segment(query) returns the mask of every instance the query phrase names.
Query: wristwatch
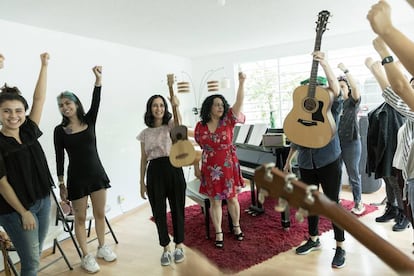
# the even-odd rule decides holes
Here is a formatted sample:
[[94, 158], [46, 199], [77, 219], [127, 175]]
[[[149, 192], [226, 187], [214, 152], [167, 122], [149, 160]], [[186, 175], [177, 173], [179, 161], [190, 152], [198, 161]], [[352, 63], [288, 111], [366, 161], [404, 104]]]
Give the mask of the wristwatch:
[[394, 61], [392, 56], [388, 56], [384, 58], [381, 63], [382, 65], [393, 62]]

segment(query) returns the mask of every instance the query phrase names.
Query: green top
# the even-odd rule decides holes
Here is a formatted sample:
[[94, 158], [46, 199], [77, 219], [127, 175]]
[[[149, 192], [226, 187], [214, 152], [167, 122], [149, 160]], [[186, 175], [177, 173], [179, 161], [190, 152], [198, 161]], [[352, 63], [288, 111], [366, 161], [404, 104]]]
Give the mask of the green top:
[[[317, 85], [319, 85], [323, 86], [327, 85], [327, 79], [325, 77], [319, 76], [316, 79]], [[310, 78], [306, 79], [300, 82], [300, 85], [305, 85], [309, 84], [309, 79]]]

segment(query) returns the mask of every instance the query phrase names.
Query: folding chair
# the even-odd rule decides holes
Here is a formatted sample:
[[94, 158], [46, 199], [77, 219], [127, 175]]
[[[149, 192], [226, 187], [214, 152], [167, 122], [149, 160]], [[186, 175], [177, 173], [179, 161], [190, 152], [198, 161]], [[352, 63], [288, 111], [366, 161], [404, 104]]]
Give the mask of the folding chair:
[[[80, 258], [82, 258], [82, 254], [79, 246], [74, 236], [73, 231], [75, 219], [73, 214], [65, 214], [62, 209], [62, 207], [59, 203], [56, 209], [61, 210], [56, 213], [56, 217], [55, 224], [57, 225], [59, 221], [62, 221], [64, 230], [65, 232], [69, 233], [71, 239]], [[94, 220], [93, 213], [92, 205], [88, 204], [86, 219], [88, 223], [87, 230], [87, 236], [89, 239], [90, 235], [92, 226], [92, 221]], [[106, 234], [111, 233], [112, 237], [117, 245], [119, 243], [117, 238], [106, 216], [105, 217], [105, 221], [109, 231], [106, 232]], [[106, 205], [105, 213], [108, 213], [111, 209], [110, 205]], [[89, 243], [97, 239], [96, 237], [87, 241]]]

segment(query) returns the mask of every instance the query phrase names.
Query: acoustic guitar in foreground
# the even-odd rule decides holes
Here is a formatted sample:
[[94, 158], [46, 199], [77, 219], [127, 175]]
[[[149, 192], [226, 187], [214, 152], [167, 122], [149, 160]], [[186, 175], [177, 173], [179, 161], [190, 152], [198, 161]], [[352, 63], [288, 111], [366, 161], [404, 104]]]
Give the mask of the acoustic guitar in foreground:
[[412, 275], [414, 271], [414, 261], [405, 254], [371, 230], [354, 215], [335, 202], [330, 200], [322, 193], [318, 191], [316, 186], [312, 185], [308, 185], [296, 179], [295, 175], [291, 174], [286, 174], [274, 167], [273, 163], [262, 165], [256, 169], [254, 176], [254, 180], [259, 191], [259, 200], [263, 203], [266, 196], [271, 198], [278, 199], [278, 204], [275, 209], [282, 212], [288, 205], [297, 209], [296, 218], [299, 222], [309, 215], [321, 215], [329, 219], [348, 232], [366, 247], [397, 272], [403, 274]]
[[[174, 122], [174, 128], [170, 131], [170, 135], [172, 140], [172, 145], [169, 157], [171, 164], [175, 167], [181, 167], [186, 166], [193, 165], [196, 155], [196, 153], [193, 144], [188, 140], [187, 127], [183, 125], [179, 125], [177, 107], [174, 105], [172, 105], [173, 116]], [[174, 74], [168, 74], [167, 76], [170, 98], [173, 99], [174, 95], [173, 85], [174, 83]]]
[[[334, 136], [336, 130], [336, 126], [331, 112], [331, 108], [333, 100], [333, 96], [328, 90], [317, 85], [317, 76], [319, 61], [313, 60], [309, 85], [302, 85], [296, 88], [293, 93], [293, 108], [284, 120], [283, 127], [284, 132], [288, 139], [295, 144], [305, 147], [312, 148], [321, 148], [328, 144]], [[319, 51], [320, 49], [322, 35], [326, 29], [327, 21], [330, 15], [328, 11], [324, 10], [319, 13], [316, 30], [316, 37], [314, 51]]]

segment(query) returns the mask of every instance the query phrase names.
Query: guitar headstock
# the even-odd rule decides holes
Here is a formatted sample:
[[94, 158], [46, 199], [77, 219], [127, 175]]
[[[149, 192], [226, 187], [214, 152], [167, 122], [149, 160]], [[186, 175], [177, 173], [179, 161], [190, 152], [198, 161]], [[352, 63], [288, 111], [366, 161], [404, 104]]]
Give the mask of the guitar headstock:
[[326, 215], [331, 205], [336, 203], [331, 201], [318, 191], [316, 186], [312, 185], [308, 185], [296, 179], [296, 176], [292, 174], [286, 174], [274, 167], [273, 162], [268, 164], [263, 164], [255, 170], [254, 180], [259, 191], [259, 201], [263, 202], [266, 196], [273, 198], [278, 199], [278, 204], [275, 208], [276, 211], [282, 212], [289, 205], [298, 209], [296, 216], [297, 220], [302, 221], [307, 215]]
[[319, 11], [318, 17], [318, 21], [315, 23], [317, 23], [316, 30], [317, 34], [318, 34], [322, 35], [326, 29], [326, 28], [328, 21], [329, 17], [331, 16], [329, 11], [325, 10], [324, 10], [320, 12]]
[[174, 74], [167, 74], [167, 82], [169, 87], [172, 87], [175, 81], [175, 77]]

